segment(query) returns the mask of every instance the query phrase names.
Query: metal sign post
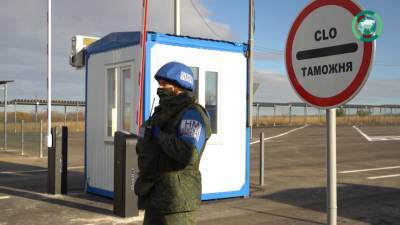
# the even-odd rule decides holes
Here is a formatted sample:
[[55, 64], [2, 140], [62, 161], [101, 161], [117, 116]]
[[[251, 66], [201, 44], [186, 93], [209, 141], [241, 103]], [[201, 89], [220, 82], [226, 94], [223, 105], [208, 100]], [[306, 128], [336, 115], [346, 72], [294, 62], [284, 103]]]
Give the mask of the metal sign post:
[[336, 112], [335, 108], [351, 100], [360, 91], [367, 79], [372, 64], [375, 47], [375, 42], [363, 42], [355, 37], [352, 30], [352, 22], [355, 16], [362, 11], [360, 7], [352, 1], [342, 0], [315, 0], [305, 7], [296, 18], [290, 30], [286, 44], [285, 59], [286, 67], [290, 82], [299, 97], [305, 102], [318, 108], [326, 108], [327, 130], [327, 219], [329, 225], [337, 225], [337, 201], [336, 162]]
[[328, 213], [327, 218], [329, 225], [336, 225], [337, 217], [337, 186], [336, 163], [336, 109], [326, 109], [327, 125], [327, 182], [327, 209]]
[[250, 137], [251, 139], [252, 135], [253, 129], [252, 131], [253, 123], [252, 117], [253, 111], [253, 53], [254, 31], [254, 15], [255, 11], [254, 6], [254, 0], [249, 0], [249, 18], [248, 31], [248, 35], [247, 68], [248, 83], [247, 102], [247, 125], [250, 129]]
[[175, 0], [174, 5], [175, 6], [174, 9], [175, 9], [174, 12], [174, 27], [175, 35], [179, 35], [181, 34], [180, 21], [180, 0]]
[[48, 28], [48, 33], [47, 58], [48, 62], [47, 63], [47, 93], [48, 97], [47, 108], [48, 121], [47, 128], [47, 145], [49, 149], [53, 146], [52, 142], [51, 129], [51, 98], [52, 100], [51, 92], [52, 88], [51, 84], [52, 84], [51, 80], [52, 76], [52, 54], [51, 56], [52, 45], [52, 0], [48, 0], [48, 12], [47, 16]]
[[7, 110], [7, 83], [5, 83], [4, 86], [4, 150], [7, 150], [7, 121], [8, 123], [7, 118], [7, 113], [8, 115]]

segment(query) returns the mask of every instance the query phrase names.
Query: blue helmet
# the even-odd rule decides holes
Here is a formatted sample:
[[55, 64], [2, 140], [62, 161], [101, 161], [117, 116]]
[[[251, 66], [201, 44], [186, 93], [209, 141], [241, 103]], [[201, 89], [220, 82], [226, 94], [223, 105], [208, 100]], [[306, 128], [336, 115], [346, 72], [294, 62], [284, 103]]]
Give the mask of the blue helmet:
[[157, 72], [155, 76], [156, 81], [157, 80], [164, 80], [169, 82], [177, 86], [190, 91], [193, 91], [194, 87], [194, 78], [192, 70], [187, 66], [181, 63], [177, 62], [169, 62], [161, 67]]

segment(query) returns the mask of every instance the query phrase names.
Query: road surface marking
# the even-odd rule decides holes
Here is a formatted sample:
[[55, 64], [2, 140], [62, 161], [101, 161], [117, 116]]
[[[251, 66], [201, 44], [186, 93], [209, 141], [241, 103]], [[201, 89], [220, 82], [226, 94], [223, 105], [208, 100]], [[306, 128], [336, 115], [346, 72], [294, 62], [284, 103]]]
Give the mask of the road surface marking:
[[0, 171], [0, 174], [12, 174], [27, 173], [34, 173], [47, 172], [47, 168], [46, 170], [39, 170], [23, 171]]
[[396, 177], [400, 177], [400, 174], [394, 174], [390, 175], [379, 176], [371, 177], [367, 177], [367, 179], [372, 179], [370, 180], [376, 179], [389, 178]]
[[70, 220], [70, 222], [75, 223], [95, 224], [103, 223], [112, 224], [130, 224], [138, 222], [143, 222], [144, 220], [144, 212], [143, 210], [139, 210], [139, 215], [137, 216], [126, 218], [121, 218], [113, 216], [106, 216], [98, 218], [75, 218]]
[[344, 171], [338, 172], [342, 174], [353, 173], [361, 172], [372, 171], [382, 170], [395, 169], [400, 168], [400, 166], [394, 166], [390, 167], [384, 167], [378, 168], [364, 169], [356, 170]]
[[[296, 128], [280, 134], [273, 136], [265, 138], [264, 137], [264, 141], [280, 137], [291, 133], [304, 128], [308, 126], [308, 124], [305, 125], [301, 127]], [[255, 144], [260, 142], [260, 140], [256, 140], [258, 141], [251, 142], [250, 145]]]
[[11, 196], [0, 196], [0, 200], [7, 199], [11, 198], [9, 197]]
[[372, 141], [396, 141], [400, 140], [400, 136], [373, 136], [371, 137]]
[[358, 128], [355, 126], [352, 127], [357, 130], [361, 135], [369, 141], [371, 141], [371, 138], [363, 132]]
[[[21, 171], [0, 171], [0, 174], [15, 174], [32, 173], [37, 173], [46, 172], [49, 170], [45, 169], [39, 169], [41, 170], [37, 170]], [[78, 166], [74, 167], [68, 167], [68, 169], [81, 169], [85, 167], [82, 166]]]
[[77, 166], [73, 167], [68, 167], [68, 169], [82, 169], [85, 167], [83, 166]]
[[359, 129], [358, 127], [354, 126], [352, 127], [357, 130], [361, 135], [369, 141], [371, 142], [376, 141], [395, 141], [400, 140], [400, 136], [369, 136]]

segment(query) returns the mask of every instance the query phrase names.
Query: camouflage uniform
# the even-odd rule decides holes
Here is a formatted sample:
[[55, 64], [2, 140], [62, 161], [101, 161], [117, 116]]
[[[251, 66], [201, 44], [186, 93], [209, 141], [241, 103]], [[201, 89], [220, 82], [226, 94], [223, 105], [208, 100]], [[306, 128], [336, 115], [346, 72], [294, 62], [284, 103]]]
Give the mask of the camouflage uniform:
[[[135, 184], [135, 191], [139, 198], [139, 209], [146, 209], [145, 216], [144, 225], [164, 225], [195, 224], [194, 211], [198, 209], [200, 205], [201, 193], [201, 175], [199, 169], [200, 158], [206, 142], [211, 134], [208, 115], [204, 108], [195, 103], [195, 99], [192, 94], [186, 91], [179, 95], [160, 100], [160, 105], [156, 107], [153, 115], [144, 123], [144, 136], [138, 140], [137, 147], [138, 160], [140, 173], [138, 179]], [[157, 127], [161, 130], [156, 138], [152, 137], [152, 128]]]
[[146, 210], [146, 214], [145, 219], [143, 223], [143, 225], [156, 225], [154, 224], [161, 225], [192, 225], [196, 224], [196, 218], [195, 211], [186, 212], [170, 213], [162, 213], [155, 211]]

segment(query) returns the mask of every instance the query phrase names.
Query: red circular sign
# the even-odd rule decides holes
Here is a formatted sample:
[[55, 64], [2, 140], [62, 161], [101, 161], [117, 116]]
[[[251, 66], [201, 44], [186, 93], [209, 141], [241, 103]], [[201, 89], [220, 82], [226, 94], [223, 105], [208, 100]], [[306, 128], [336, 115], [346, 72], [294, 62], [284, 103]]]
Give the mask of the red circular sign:
[[324, 97], [316, 96], [307, 91], [300, 83], [297, 78], [294, 70], [292, 58], [294, 38], [300, 26], [306, 17], [312, 12], [320, 8], [320, 7], [332, 5], [341, 7], [349, 11], [354, 16], [360, 12], [362, 9], [350, 0], [316, 0], [303, 9], [294, 22], [290, 30], [286, 44], [285, 58], [286, 62], [286, 66], [290, 82], [295, 90], [302, 99], [312, 105], [324, 108], [332, 108], [341, 105], [348, 101], [357, 94], [365, 82], [369, 72], [374, 50], [374, 42], [364, 42], [363, 45], [364, 50], [363, 53], [360, 67], [355, 77], [349, 85], [341, 92], [331, 97]]

